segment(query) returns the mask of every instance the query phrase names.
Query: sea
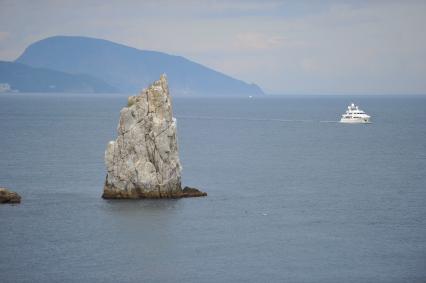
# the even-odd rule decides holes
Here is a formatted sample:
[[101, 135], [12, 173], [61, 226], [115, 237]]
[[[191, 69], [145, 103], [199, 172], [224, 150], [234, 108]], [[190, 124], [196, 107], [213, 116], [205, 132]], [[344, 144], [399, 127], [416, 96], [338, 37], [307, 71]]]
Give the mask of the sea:
[[[174, 115], [177, 119], [180, 157], [183, 168], [183, 185], [195, 187], [207, 192], [208, 197], [171, 200], [105, 200], [101, 198], [105, 177], [104, 152], [109, 141], [115, 139], [120, 109], [127, 105], [127, 94], [26, 94], [0, 94], [0, 186], [17, 192], [23, 197], [20, 205], [0, 204], [0, 282], [338, 282], [426, 282], [426, 96], [395, 95], [359, 96], [281, 96], [226, 98], [173, 98]], [[372, 124], [352, 125], [337, 123], [341, 115], [352, 101], [372, 116]]]

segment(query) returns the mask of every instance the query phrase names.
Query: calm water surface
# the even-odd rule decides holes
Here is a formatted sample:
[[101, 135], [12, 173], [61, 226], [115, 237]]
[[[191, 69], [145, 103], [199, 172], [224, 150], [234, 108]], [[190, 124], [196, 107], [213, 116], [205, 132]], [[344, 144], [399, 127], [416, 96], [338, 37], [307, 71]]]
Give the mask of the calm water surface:
[[126, 95], [105, 95], [1, 94], [0, 99], [0, 184], [20, 193], [24, 202], [18, 206], [0, 205], [0, 275], [3, 282], [426, 282], [426, 97], [382, 96], [350, 97], [373, 117], [373, 125], [343, 125], [336, 122], [351, 100], [339, 96], [211, 99], [174, 98], [174, 111], [178, 121], [178, 134], [184, 184], [201, 188], [209, 193], [208, 198], [152, 201], [107, 201], [100, 198], [105, 174], [103, 155], [107, 142], [115, 137], [120, 109], [126, 104]]

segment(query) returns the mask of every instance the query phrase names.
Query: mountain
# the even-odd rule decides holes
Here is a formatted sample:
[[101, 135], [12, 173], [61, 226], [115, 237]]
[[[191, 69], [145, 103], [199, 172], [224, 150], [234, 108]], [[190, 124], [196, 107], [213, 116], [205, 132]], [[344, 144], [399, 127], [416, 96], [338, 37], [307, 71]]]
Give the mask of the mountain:
[[65, 36], [55, 36], [31, 44], [16, 61], [20, 63], [35, 67], [41, 67], [74, 74], [87, 74], [102, 80], [123, 92], [137, 92], [154, 81], [163, 73], [167, 74], [171, 91], [175, 95], [260, 95], [264, 93], [256, 84], [249, 84], [231, 77], [179, 56], [169, 55], [161, 52], [141, 50], [104, 40], [85, 37]]
[[117, 89], [100, 80], [89, 75], [81, 74], [70, 74], [58, 71], [42, 68], [36, 68], [24, 65], [19, 63], [0, 61], [0, 84], [2, 84], [3, 91], [7, 91], [8, 88], [21, 92], [80, 92], [84, 93], [101, 92], [117, 92]]

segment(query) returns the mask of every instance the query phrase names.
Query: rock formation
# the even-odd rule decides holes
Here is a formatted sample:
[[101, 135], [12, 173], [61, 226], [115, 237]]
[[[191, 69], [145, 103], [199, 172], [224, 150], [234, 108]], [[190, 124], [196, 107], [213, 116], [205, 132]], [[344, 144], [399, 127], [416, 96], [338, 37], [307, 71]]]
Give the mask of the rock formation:
[[136, 96], [129, 96], [128, 101], [128, 106], [123, 108], [120, 112], [120, 119], [117, 130], [118, 138], [114, 141], [110, 141], [105, 152], [105, 161], [107, 169], [107, 174], [104, 189], [103, 198], [175, 198], [207, 195], [195, 189], [182, 190], [181, 183], [181, 167], [178, 152], [176, 128], [176, 119], [172, 117], [172, 108], [166, 76], [162, 75], [160, 79]]
[[21, 197], [15, 192], [9, 191], [8, 189], [4, 188], [0, 188], [0, 203], [20, 203], [21, 201]]

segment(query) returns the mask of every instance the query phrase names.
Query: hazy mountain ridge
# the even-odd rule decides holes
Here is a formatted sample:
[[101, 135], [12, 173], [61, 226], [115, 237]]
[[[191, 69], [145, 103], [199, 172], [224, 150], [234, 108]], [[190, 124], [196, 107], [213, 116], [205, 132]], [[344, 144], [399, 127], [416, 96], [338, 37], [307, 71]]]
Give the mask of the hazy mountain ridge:
[[[0, 83], [9, 88], [10, 86], [10, 91], [29, 92], [76, 92], [87, 93], [102, 92], [106, 93], [113, 92], [117, 92], [117, 89], [97, 78], [84, 74], [71, 74], [59, 71], [43, 68], [37, 68], [18, 63], [12, 62], [0, 61]], [[3, 89], [4, 92], [9, 90]]]
[[182, 57], [154, 51], [145, 51], [119, 44], [110, 41], [85, 37], [63, 36], [55, 36], [31, 44], [16, 61], [20, 63], [35, 67], [41, 67], [73, 74], [86, 74], [100, 79], [122, 92], [137, 92], [155, 80], [163, 73], [168, 74], [172, 95], [260, 95], [264, 93], [256, 84], [249, 84], [216, 71]]

